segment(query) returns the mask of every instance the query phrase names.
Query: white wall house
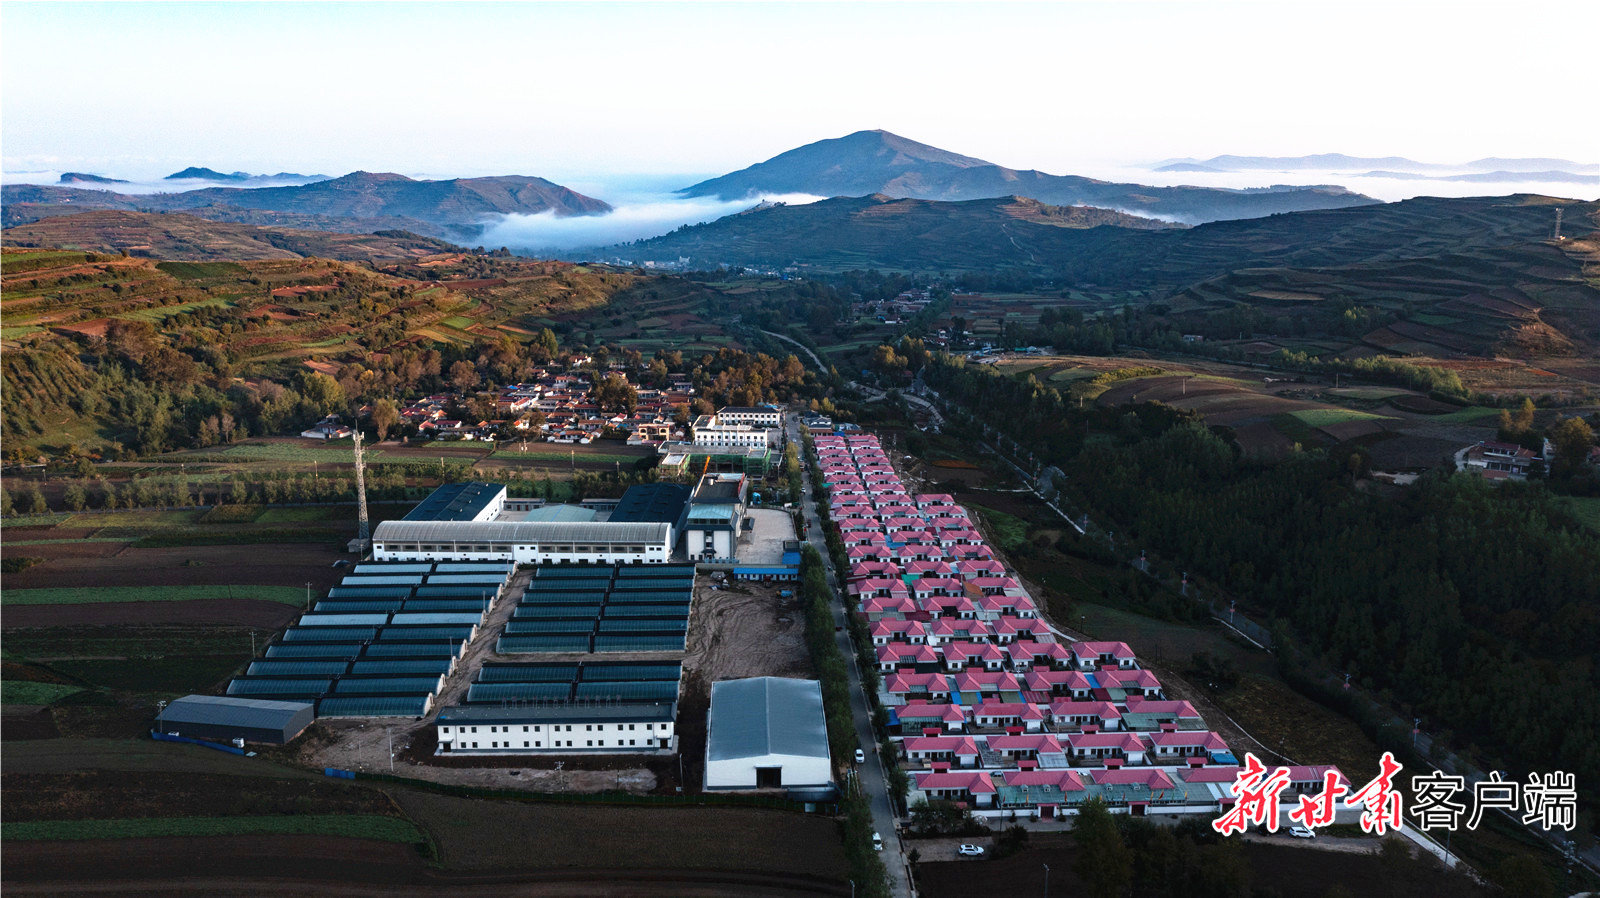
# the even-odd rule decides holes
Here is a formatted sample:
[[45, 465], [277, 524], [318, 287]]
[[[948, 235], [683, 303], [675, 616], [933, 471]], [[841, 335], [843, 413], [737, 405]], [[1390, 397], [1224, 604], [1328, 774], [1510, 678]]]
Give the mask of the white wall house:
[[773, 788], [814, 789], [831, 787], [832, 769], [820, 684], [816, 681], [773, 677], [762, 677], [713, 683], [708, 721], [705, 790], [743, 790]]
[[499, 754], [600, 752], [619, 753], [650, 753], [676, 750], [675, 707], [672, 703], [602, 705], [553, 705], [522, 708], [463, 706], [442, 709], [436, 721], [439, 754]]

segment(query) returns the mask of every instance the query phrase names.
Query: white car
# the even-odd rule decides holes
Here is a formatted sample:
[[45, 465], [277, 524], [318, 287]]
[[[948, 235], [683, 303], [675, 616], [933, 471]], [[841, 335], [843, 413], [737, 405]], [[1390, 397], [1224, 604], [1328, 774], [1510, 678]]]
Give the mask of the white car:
[[859, 748], [854, 751], [854, 759], [855, 763], [860, 764], [865, 763], [865, 751]]
[[1296, 838], [1305, 838], [1307, 839], [1315, 837], [1315, 832], [1311, 828], [1301, 825], [1294, 825], [1288, 831], [1289, 835]]
[[984, 850], [981, 846], [970, 844], [960, 844], [958, 850], [959, 855], [973, 857], [984, 855]]

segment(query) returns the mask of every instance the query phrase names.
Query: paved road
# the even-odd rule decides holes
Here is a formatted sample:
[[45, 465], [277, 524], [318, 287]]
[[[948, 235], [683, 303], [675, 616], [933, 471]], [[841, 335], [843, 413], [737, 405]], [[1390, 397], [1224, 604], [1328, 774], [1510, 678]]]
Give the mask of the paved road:
[[[875, 829], [883, 838], [885, 847], [881, 857], [888, 872], [893, 893], [898, 896], [911, 896], [904, 855], [896, 824], [897, 820], [888, 794], [887, 777], [872, 729], [872, 718], [848, 630], [838, 576], [833, 567], [816, 507], [817, 497], [808, 467], [802, 467], [804, 490], [802, 507], [808, 530], [808, 541], [822, 557], [827, 575], [827, 581], [834, 598], [832, 605], [838, 648], [850, 662], [847, 669], [851, 687], [851, 701], [859, 745], [867, 752], [867, 763], [856, 767], [862, 789], [869, 798]], [[788, 423], [789, 439], [803, 447], [797, 421], [792, 416]]]

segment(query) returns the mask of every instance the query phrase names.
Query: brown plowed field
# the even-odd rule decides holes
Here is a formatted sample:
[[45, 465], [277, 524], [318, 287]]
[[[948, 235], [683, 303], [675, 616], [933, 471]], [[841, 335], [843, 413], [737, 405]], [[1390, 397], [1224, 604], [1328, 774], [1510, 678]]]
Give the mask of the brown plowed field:
[[110, 841], [10, 842], [6, 845], [5, 893], [19, 895], [113, 894], [122, 895], [222, 895], [279, 898], [283, 896], [369, 896], [387, 898], [399, 895], [574, 898], [652, 898], [684, 896], [740, 896], [849, 895], [848, 883], [798, 876], [691, 870], [549, 870], [517, 873], [469, 874], [431, 869], [413, 846], [350, 838], [268, 835], [197, 838], [153, 838]]
[[[333, 586], [348, 571], [331, 567], [333, 561], [343, 556], [333, 544], [259, 544], [235, 546], [187, 546], [164, 548], [131, 548], [119, 543], [64, 543], [10, 548], [6, 551], [43, 557], [46, 561], [18, 573], [5, 575], [5, 587], [16, 589], [59, 587], [202, 585], [242, 584], [300, 586], [311, 580], [314, 592]], [[112, 552], [104, 554], [90, 547], [109, 547]]]
[[8, 605], [5, 610], [4, 625], [6, 629], [40, 627], [215, 623], [273, 630], [286, 625], [302, 610], [297, 607], [271, 601], [244, 599], [200, 599], [196, 600], [157, 602], [131, 602], [41, 605]]

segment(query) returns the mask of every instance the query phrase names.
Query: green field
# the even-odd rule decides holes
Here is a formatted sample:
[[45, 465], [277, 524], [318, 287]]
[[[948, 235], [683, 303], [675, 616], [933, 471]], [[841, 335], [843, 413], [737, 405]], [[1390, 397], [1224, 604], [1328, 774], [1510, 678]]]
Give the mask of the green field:
[[1374, 387], [1346, 387], [1329, 390], [1329, 393], [1342, 397], [1363, 400], [1381, 400], [1408, 394], [1407, 390], [1396, 388]]
[[444, 326], [459, 330], [466, 330], [472, 327], [476, 322], [470, 318], [458, 315], [452, 315], [438, 322]]
[[1314, 428], [1356, 420], [1387, 419], [1386, 416], [1350, 409], [1332, 408], [1320, 408], [1318, 409], [1306, 409], [1289, 412], [1292, 417], [1309, 427]]
[[249, 272], [244, 266], [229, 262], [159, 262], [156, 268], [181, 280], [190, 280], [211, 279], [248, 276]]
[[80, 604], [91, 603], [175, 601], [223, 598], [252, 599], [278, 602], [293, 605], [305, 604], [305, 591], [297, 587], [248, 585], [205, 586], [201, 585], [179, 586], [113, 586], [90, 588], [57, 588], [11, 589], [0, 592], [0, 605]]
[[135, 510], [75, 515], [60, 525], [68, 527], [97, 528], [136, 528], [141, 530], [191, 526], [199, 522], [206, 512], [198, 510]]
[[1454, 423], [1468, 423], [1498, 414], [1498, 410], [1479, 406], [1473, 406], [1458, 411], [1432, 417], [1430, 420], [1437, 422]]
[[49, 705], [65, 697], [82, 691], [82, 687], [66, 684], [48, 683], [18, 680], [0, 680], [0, 705]]
[[260, 513], [256, 521], [263, 524], [318, 522], [332, 518], [347, 519], [351, 516], [351, 511], [348, 507], [330, 506], [311, 507], [277, 507], [269, 508]]
[[423, 842], [422, 834], [407, 820], [370, 814], [356, 815], [312, 814], [304, 815], [209, 817], [140, 818], [95, 820], [20, 821], [6, 823], [4, 833], [7, 840], [64, 840], [262, 834], [290, 834], [340, 836], [408, 843]]

